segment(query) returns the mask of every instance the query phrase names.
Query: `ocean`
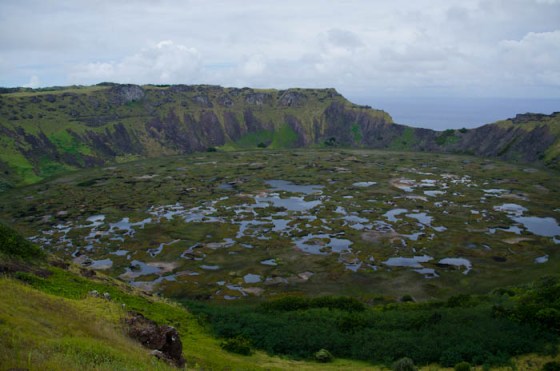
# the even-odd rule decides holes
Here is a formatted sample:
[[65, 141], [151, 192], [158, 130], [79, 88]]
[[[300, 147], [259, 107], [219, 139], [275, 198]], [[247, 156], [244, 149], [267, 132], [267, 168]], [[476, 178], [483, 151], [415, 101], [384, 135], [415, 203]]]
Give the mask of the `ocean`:
[[560, 110], [560, 99], [531, 99], [509, 98], [405, 98], [353, 97], [348, 97], [351, 101], [357, 104], [367, 105], [388, 112], [396, 123], [417, 127], [428, 128], [436, 130], [471, 128], [477, 127], [500, 120], [515, 117], [516, 114], [529, 112], [549, 114]]

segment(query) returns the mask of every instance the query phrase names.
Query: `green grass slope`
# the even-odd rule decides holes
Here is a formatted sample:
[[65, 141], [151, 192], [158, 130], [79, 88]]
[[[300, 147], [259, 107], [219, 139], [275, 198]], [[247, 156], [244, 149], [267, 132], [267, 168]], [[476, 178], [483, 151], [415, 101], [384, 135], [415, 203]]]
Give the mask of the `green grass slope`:
[[[214, 337], [200, 321], [180, 305], [155, 297], [144, 294], [106, 276], [97, 275], [93, 278], [82, 277], [77, 267], [59, 268], [47, 263], [44, 254], [33, 245], [26, 243], [10, 228], [2, 226], [0, 230], [0, 267], [6, 273], [0, 277], [0, 363], [2, 370], [14, 368], [34, 370], [169, 370], [174, 368], [149, 355], [149, 351], [127, 336], [123, 320], [129, 310], [139, 312], [160, 324], [167, 324], [176, 328], [180, 334], [188, 369], [233, 369], [237, 370], [262, 369], [366, 369], [368, 364], [355, 361], [337, 360], [329, 365], [292, 360], [269, 356], [262, 352], [256, 352], [248, 357], [226, 352], [220, 346], [221, 340]], [[89, 296], [91, 290], [111, 294], [111, 301]]]

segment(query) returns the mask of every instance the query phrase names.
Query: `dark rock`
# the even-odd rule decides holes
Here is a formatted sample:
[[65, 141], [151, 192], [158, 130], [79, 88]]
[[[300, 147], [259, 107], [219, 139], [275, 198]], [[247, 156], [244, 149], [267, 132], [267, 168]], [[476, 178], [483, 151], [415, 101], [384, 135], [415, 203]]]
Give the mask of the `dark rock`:
[[218, 99], [218, 103], [223, 106], [226, 107], [232, 107], [234, 103], [233, 102], [229, 95], [225, 94], [222, 94]]
[[280, 96], [279, 100], [279, 104], [280, 106], [289, 107], [297, 107], [302, 106], [306, 103], [307, 99], [306, 95], [303, 94], [297, 91], [289, 90], [287, 91], [286, 91]]
[[547, 117], [548, 117], [548, 115], [536, 113], [526, 113], [522, 114], [518, 114], [513, 118], [508, 119], [514, 124], [522, 124], [527, 123], [533, 121], [540, 121]]
[[80, 268], [80, 275], [82, 275], [84, 277], [90, 278], [96, 276], [96, 272], [93, 270], [92, 269]]
[[118, 85], [111, 88], [109, 92], [111, 101], [113, 103], [121, 105], [135, 101], [139, 101], [143, 99], [145, 95], [144, 90], [140, 86], [131, 84], [127, 84], [123, 85]]
[[52, 265], [52, 266], [66, 270], [68, 270], [70, 263], [60, 260], [52, 260], [54, 261], [50, 261], [50, 265]]
[[193, 96], [193, 101], [197, 104], [202, 107], [208, 108], [212, 108], [213, 106], [212, 102], [210, 100], [207, 95], [198, 95], [194, 97]]
[[92, 290], [88, 292], [88, 295], [92, 297], [97, 298], [99, 297], [99, 292], [96, 290]]
[[270, 103], [272, 100], [272, 95], [268, 93], [263, 93], [257, 92], [259, 93], [250, 93], [245, 96], [245, 101], [247, 104], [261, 106], [265, 104]]
[[234, 112], [227, 111], [223, 113], [224, 120], [224, 124], [227, 136], [233, 141], [235, 141], [241, 138], [247, 132], [243, 126], [239, 122]]
[[164, 325], [160, 325], [138, 313], [133, 312], [129, 312], [128, 317], [124, 320], [128, 327], [127, 332], [130, 337], [138, 341], [144, 346], [155, 351], [153, 353], [156, 357], [161, 358], [173, 364], [178, 367], [183, 367], [185, 364], [185, 360], [182, 355], [182, 343], [179, 335], [176, 329], [170, 326]]

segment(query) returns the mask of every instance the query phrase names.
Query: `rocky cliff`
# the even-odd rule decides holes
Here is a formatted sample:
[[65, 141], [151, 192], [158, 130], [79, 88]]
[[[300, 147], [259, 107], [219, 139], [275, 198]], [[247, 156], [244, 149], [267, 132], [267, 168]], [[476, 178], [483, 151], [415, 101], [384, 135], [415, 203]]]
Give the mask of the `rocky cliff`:
[[333, 89], [305, 89], [267, 90], [227, 88], [203, 85], [143, 86], [105, 83], [90, 87], [72, 87], [34, 90], [28, 89], [0, 89], [0, 188], [35, 182], [43, 178], [71, 169], [101, 165], [109, 162], [219, 149], [266, 148], [283, 148], [307, 146], [340, 146], [404, 150], [466, 153], [532, 162], [537, 161], [558, 168], [560, 115], [520, 115], [513, 119], [471, 130], [437, 132], [394, 124], [390, 116], [382, 111], [352, 104]]

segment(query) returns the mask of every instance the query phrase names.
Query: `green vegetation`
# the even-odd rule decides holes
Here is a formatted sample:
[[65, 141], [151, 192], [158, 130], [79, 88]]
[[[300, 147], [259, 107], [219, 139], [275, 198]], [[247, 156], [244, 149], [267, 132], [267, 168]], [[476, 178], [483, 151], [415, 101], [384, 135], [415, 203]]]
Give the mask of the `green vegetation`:
[[[455, 130], [451, 129], [450, 129], [443, 131], [436, 139], [436, 143], [441, 146], [458, 142], [460, 139], [459, 137], [455, 135]], [[465, 131], [461, 131], [462, 134]]]
[[417, 371], [417, 367], [414, 365], [414, 361], [411, 359], [407, 357], [403, 357], [395, 362], [392, 366], [392, 370], [395, 371]]
[[290, 148], [294, 147], [298, 139], [298, 135], [290, 126], [286, 124], [279, 127], [279, 129], [274, 133], [270, 147], [271, 149], [275, 149]]
[[[182, 307], [172, 302], [140, 292], [123, 283], [98, 273], [91, 278], [82, 277], [79, 267], [71, 265], [63, 269], [48, 265], [41, 258], [43, 254], [8, 227], [2, 226], [0, 263], [7, 263], [7, 256], [25, 260], [26, 264], [11, 265], [10, 276], [0, 276], [0, 364], [4, 369], [55, 370], [170, 370], [175, 369], [151, 356], [145, 348], [125, 335], [124, 319], [128, 311], [138, 312], [160, 324], [170, 325], [178, 329], [189, 369], [223, 369], [229, 367], [236, 369], [266, 369], [271, 370], [294, 369], [315, 369], [315, 364], [268, 356], [262, 352], [249, 351], [250, 355], [240, 355], [222, 350], [221, 344], [227, 343], [211, 336], [200, 321]], [[358, 361], [338, 360], [325, 369], [362, 369], [367, 365]], [[238, 340], [229, 343], [234, 344], [237, 353], [246, 352], [247, 342]], [[111, 301], [89, 295], [93, 291], [110, 294]]]
[[[184, 309], [173, 303], [135, 291], [126, 285], [102, 276], [92, 279], [81, 277], [73, 271], [49, 267], [50, 274], [46, 277], [40, 277], [30, 273], [14, 275], [27, 284], [8, 278], [0, 278], [0, 341], [0, 363], [4, 367], [27, 367], [33, 370], [55, 369], [110, 370], [132, 369], [139, 370], [167, 370], [172, 368], [150, 356], [141, 346], [124, 335], [123, 320], [127, 310], [139, 312], [158, 323], [174, 326], [180, 332], [185, 356], [189, 367], [222, 369], [229, 366], [238, 369], [284, 369], [288, 368], [307, 369], [313, 368], [313, 364], [270, 357], [261, 352], [251, 352], [251, 356], [234, 354], [246, 352], [246, 342], [236, 340], [232, 342], [216, 340], [201, 326], [199, 321]], [[363, 363], [343, 360], [333, 363], [333, 369], [344, 367], [355, 369], [364, 367]], [[110, 293], [112, 301], [91, 297], [87, 293], [93, 290]], [[231, 346], [235, 346], [233, 354]]]
[[351, 127], [351, 131], [353, 136], [353, 140], [355, 143], [359, 143], [362, 141], [363, 137], [361, 132], [360, 127], [358, 124], [353, 124]]
[[[328, 349], [334, 357], [354, 358], [375, 363], [390, 364], [394, 362], [404, 365], [410, 363], [398, 359], [409, 357], [421, 364], [437, 363], [450, 368], [460, 362], [470, 362], [474, 364], [501, 365], [509, 363], [511, 357], [534, 352], [546, 353], [557, 347], [558, 335], [538, 323], [532, 324], [515, 316], [497, 316], [493, 306], [506, 300], [518, 303], [512, 313], [525, 310], [528, 296], [539, 299], [531, 302], [531, 309], [536, 312], [549, 308], [550, 302], [556, 300], [558, 281], [554, 280], [555, 289], [544, 294], [540, 285], [531, 289], [518, 289], [518, 294], [506, 299], [498, 294], [487, 297], [465, 297], [447, 302], [392, 304], [355, 311], [354, 306], [300, 306], [300, 298], [287, 298], [255, 306], [247, 305], [226, 306], [187, 302], [187, 306], [195, 313], [206, 317], [219, 337], [249, 339], [254, 346], [271, 354], [285, 355], [302, 359], [313, 359], [318, 349]], [[317, 304], [323, 300], [327, 303], [344, 302], [347, 298], [316, 298], [308, 302]]]
[[5, 259], [15, 259], [13, 258], [24, 260], [40, 260], [45, 257], [45, 253], [37, 246], [31, 243], [17, 232], [3, 224], [0, 223], [0, 260]]
[[334, 359], [333, 355], [327, 350], [325, 349], [320, 349], [319, 351], [314, 354], [314, 358], [317, 362], [324, 363], [328, 363], [333, 361]]
[[237, 335], [236, 337], [230, 338], [225, 340], [220, 344], [221, 348], [229, 352], [235, 353], [248, 356], [253, 353], [250, 342], [246, 339]]
[[470, 363], [464, 361], [459, 363], [454, 366], [454, 371], [471, 371], [472, 367]]
[[395, 150], [407, 150], [413, 147], [415, 140], [414, 129], [410, 127], [406, 127], [401, 135], [393, 140], [389, 147], [390, 149]]
[[26, 368], [32, 370], [75, 370], [79, 369], [86, 370], [100, 369], [107, 370], [127, 369], [148, 370], [168, 370], [172, 368], [150, 357], [142, 347], [124, 335], [120, 319], [125, 315], [121, 306], [115, 303], [108, 303], [99, 299], [87, 298], [80, 300], [70, 300], [46, 294], [13, 280], [2, 278], [0, 282], [0, 347], [0, 363], [4, 369], [17, 368]]
[[274, 135], [274, 131], [261, 131], [247, 134], [240, 139], [234, 143], [227, 144], [221, 148], [228, 150], [234, 150], [256, 148], [260, 144], [264, 144], [267, 146], [273, 141]]

